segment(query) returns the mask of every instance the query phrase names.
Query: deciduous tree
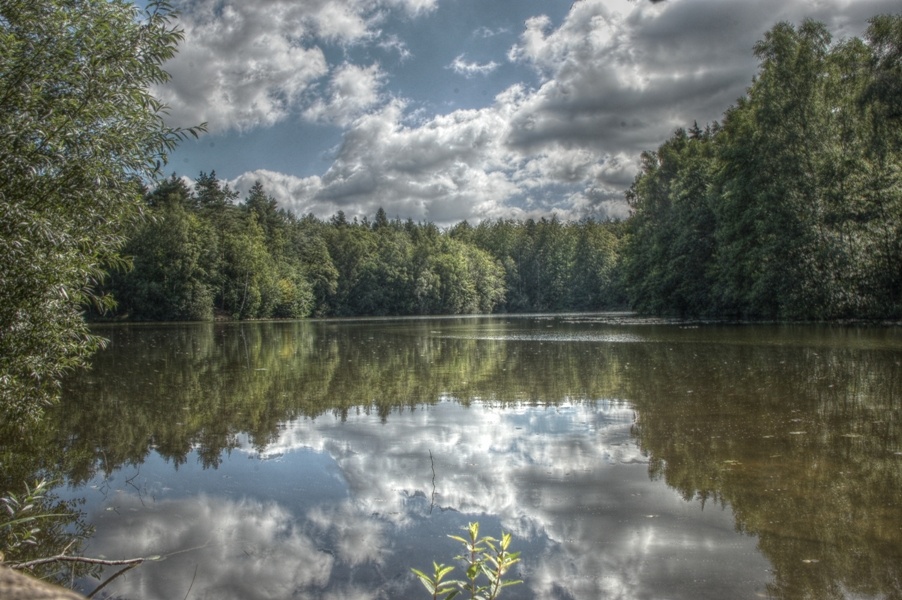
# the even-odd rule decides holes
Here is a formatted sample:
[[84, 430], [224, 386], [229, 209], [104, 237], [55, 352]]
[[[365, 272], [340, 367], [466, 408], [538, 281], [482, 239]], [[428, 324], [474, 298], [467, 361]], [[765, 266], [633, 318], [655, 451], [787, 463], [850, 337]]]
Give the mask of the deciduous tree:
[[125, 0], [0, 0], [0, 163], [3, 167], [0, 181], [0, 339], [0, 421], [27, 422], [40, 414], [42, 407], [57, 396], [57, 382], [66, 370], [83, 365], [87, 356], [102, 343], [87, 331], [81, 312], [86, 303], [106, 304], [96, 287], [107, 267], [118, 263], [125, 225], [141, 211], [142, 179], [155, 176], [168, 151], [188, 132], [170, 128], [164, 124], [165, 106], [149, 91], [169, 78], [161, 65], [173, 56], [183, 33], [173, 24], [173, 12], [165, 2], [151, 1], [143, 14]]

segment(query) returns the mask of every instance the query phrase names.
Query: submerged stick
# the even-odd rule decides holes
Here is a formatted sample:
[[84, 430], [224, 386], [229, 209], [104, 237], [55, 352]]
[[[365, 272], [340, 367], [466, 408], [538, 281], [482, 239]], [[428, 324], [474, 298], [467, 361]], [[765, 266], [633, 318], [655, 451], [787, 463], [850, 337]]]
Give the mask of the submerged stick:
[[128, 565], [118, 571], [108, 579], [97, 587], [90, 593], [85, 596], [89, 599], [92, 598], [100, 591], [114, 580], [128, 571], [142, 564], [141, 562], [135, 562]]
[[428, 449], [431, 463], [432, 473], [432, 491], [430, 509], [430, 515], [434, 507], [435, 501], [436, 487], [435, 483], [436, 475], [434, 463], [434, 459], [432, 454], [431, 449]]

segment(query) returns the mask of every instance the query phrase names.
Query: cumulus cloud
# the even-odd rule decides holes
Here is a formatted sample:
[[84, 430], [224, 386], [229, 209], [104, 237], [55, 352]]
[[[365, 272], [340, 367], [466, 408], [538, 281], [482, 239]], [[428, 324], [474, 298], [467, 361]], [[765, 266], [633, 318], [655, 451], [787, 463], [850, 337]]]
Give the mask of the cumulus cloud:
[[[314, 84], [330, 71], [322, 46], [326, 43], [347, 45], [367, 42], [395, 45], [403, 56], [404, 46], [395, 38], [382, 39], [378, 24], [390, 10], [399, 10], [412, 16], [434, 10], [436, 0], [328, 0], [247, 2], [211, 0], [184, 0], [180, 4], [180, 23], [186, 37], [177, 55], [164, 66], [173, 78], [168, 84], [157, 89], [156, 93], [170, 108], [169, 123], [187, 127], [206, 121], [210, 132], [241, 131], [272, 126], [299, 112]], [[342, 85], [347, 83], [333, 80], [328, 89], [333, 92]], [[311, 110], [329, 112], [329, 108], [316, 105]], [[365, 101], [345, 99], [346, 105]], [[337, 75], [347, 74], [347, 68], [338, 70]]]
[[304, 112], [304, 116], [311, 120], [337, 124], [343, 126], [347, 126], [368, 109], [379, 103], [381, 86], [385, 76], [378, 65], [363, 67], [345, 63], [333, 73], [327, 88], [326, 96], [317, 100]]
[[603, 155], [626, 153], [634, 158], [643, 150], [656, 148], [675, 128], [718, 120], [725, 109], [744, 93], [757, 67], [751, 48], [778, 20], [799, 23], [807, 17], [826, 21], [840, 36], [861, 32], [868, 16], [890, 9], [890, 2], [874, 2], [867, 7], [839, 0], [825, 2], [769, 0], [752, 3], [736, 1], [704, 0], [693, 2], [632, 3], [626, 0], [580, 0], [574, 4], [563, 23], [555, 29], [546, 15], [528, 19], [519, 41], [509, 52], [510, 59], [532, 66], [544, 82], [520, 107], [512, 122], [509, 144], [526, 148], [541, 148], [550, 143], [595, 148]]
[[268, 194], [275, 198], [281, 207], [294, 212], [299, 215], [312, 214], [317, 217], [326, 218], [334, 214], [339, 210], [344, 210], [344, 206], [336, 203], [319, 201], [315, 199], [318, 192], [322, 187], [322, 181], [319, 176], [299, 177], [265, 169], [246, 172], [227, 183], [244, 197], [256, 181], [260, 182]]
[[511, 215], [504, 203], [519, 191], [507, 174], [511, 158], [501, 146], [505, 125], [497, 112], [489, 110], [456, 111], [412, 125], [405, 124], [406, 104], [394, 99], [380, 110], [361, 116], [347, 132], [332, 165], [321, 178], [291, 178], [259, 171], [244, 175], [232, 184], [241, 191], [255, 179], [276, 184], [266, 190], [284, 204], [302, 213], [329, 216], [340, 208], [349, 216], [373, 215], [380, 206], [390, 215], [401, 214], [446, 225], [469, 217], [475, 212], [491, 218]]
[[327, 72], [326, 59], [319, 48], [299, 46], [287, 32], [272, 28], [272, 21], [284, 18], [275, 7], [265, 10], [247, 11], [242, 5], [218, 7], [212, 0], [192, 4], [191, 11], [183, 14], [181, 24], [185, 31], [186, 41], [175, 58], [165, 65], [172, 76], [171, 82], [157, 92], [170, 108], [170, 120], [174, 125], [184, 126], [207, 122], [211, 132], [273, 125], [286, 117], [311, 83]]
[[[325, 219], [341, 209], [349, 217], [372, 216], [380, 206], [390, 215], [403, 215], [447, 226], [465, 219], [538, 218], [554, 213], [564, 220], [591, 215], [599, 218], [624, 216], [626, 210], [606, 195], [599, 199], [598, 189], [611, 189], [610, 197], [623, 192], [616, 186], [634, 175], [623, 156], [599, 157], [588, 149], [550, 145], [539, 152], [525, 154], [505, 143], [509, 130], [509, 117], [516, 111], [524, 93], [508, 89], [491, 108], [472, 110], [461, 110], [410, 123], [406, 102], [395, 99], [377, 110], [362, 115], [347, 130], [330, 168], [321, 176], [301, 178], [260, 170], [247, 173], [229, 183], [243, 193], [257, 180], [286, 208]], [[577, 204], [567, 202], [573, 193], [581, 199]], [[562, 190], [561, 186], [576, 186], [577, 192]]]
[[[688, 3], [637, 4], [584, 0], [576, 3], [562, 26], [550, 30], [548, 18], [538, 17], [529, 21], [518, 45], [511, 50], [511, 58], [532, 65], [546, 80], [521, 106], [512, 120], [509, 144], [525, 148], [540, 148], [552, 143], [592, 149], [603, 155], [625, 153], [635, 156], [642, 150], [656, 147], [675, 127], [690, 125], [694, 117], [703, 122], [715, 118], [740, 94], [754, 69], [748, 48], [736, 56], [724, 55], [720, 46], [711, 42], [711, 35], [678, 14]], [[725, 8], [708, 7], [722, 21]]]
[[[533, 70], [535, 80], [509, 86], [484, 107], [429, 115], [416, 101], [382, 92], [393, 76], [376, 64], [361, 66], [347, 62], [330, 70], [317, 47], [288, 43], [308, 35], [340, 36], [343, 43], [373, 42], [407, 52], [405, 41], [381, 34], [377, 25], [389, 9], [416, 15], [434, 9], [434, 1], [402, 0], [291, 3], [275, 0], [265, 4], [265, 20], [280, 25], [263, 27], [249, 9], [226, 6], [223, 19], [187, 21], [201, 33], [179, 60], [201, 61], [226, 46], [256, 49], [250, 40], [273, 39], [275, 52], [257, 58], [260, 69], [241, 58], [221, 64], [191, 84], [175, 85], [181, 113], [200, 106], [229, 123], [271, 123], [283, 118], [309, 95], [311, 100], [299, 111], [309, 119], [342, 127], [345, 133], [328, 170], [317, 177], [293, 177], [256, 169], [237, 178], [235, 188], [259, 178], [274, 185], [269, 191], [286, 207], [326, 218], [340, 209], [350, 216], [372, 215], [380, 205], [389, 213], [448, 225], [463, 219], [542, 216], [553, 212], [562, 218], [626, 216], [623, 193], [637, 174], [640, 152], [657, 148], [676, 128], [715, 121], [746, 90], [757, 68], [751, 47], [779, 20], [821, 19], [839, 36], [860, 35], [871, 15], [895, 10], [889, 0], [850, 3], [844, 0], [763, 0], [754, 4], [737, 0], [701, 0], [690, 2], [634, 2], [627, 0], [577, 0], [560, 23], [540, 14], [526, 20], [515, 44], [507, 51], [508, 64], [469, 61], [461, 52], [447, 68], [468, 78], [518, 66]], [[474, 31], [473, 39], [486, 40], [503, 30], [484, 27]], [[348, 22], [340, 28], [325, 23], [329, 10]], [[192, 101], [220, 97], [220, 104]]]

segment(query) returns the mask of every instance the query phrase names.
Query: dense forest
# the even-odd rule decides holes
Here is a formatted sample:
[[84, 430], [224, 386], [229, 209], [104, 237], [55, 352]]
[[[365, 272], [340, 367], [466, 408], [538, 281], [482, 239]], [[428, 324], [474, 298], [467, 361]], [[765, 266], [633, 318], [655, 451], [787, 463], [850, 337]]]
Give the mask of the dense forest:
[[873, 18], [864, 40], [853, 38], [833, 44], [824, 25], [810, 21], [796, 28], [785, 23], [775, 26], [754, 49], [761, 66], [745, 97], [726, 112], [722, 123], [678, 131], [655, 152], [642, 155], [642, 169], [628, 195], [632, 210], [629, 239], [622, 251], [624, 279], [631, 305], [644, 312], [788, 319], [897, 318], [902, 314], [902, 16]]
[[531, 311], [590, 310], [615, 307], [624, 303], [616, 284], [617, 249], [622, 238], [623, 224], [588, 220], [577, 223], [562, 223], [555, 218], [521, 222], [501, 220], [470, 226], [466, 221], [444, 231], [430, 223], [390, 220], [381, 208], [372, 220], [349, 220], [340, 212], [325, 222], [310, 215], [299, 218], [279, 207], [258, 183], [240, 203], [237, 194], [212, 173], [201, 173], [192, 190], [175, 175], [147, 194], [145, 217], [130, 234], [123, 252], [132, 259], [132, 268], [114, 273], [106, 286], [118, 300], [117, 314], [138, 320], [206, 320], [218, 316], [238, 318], [296, 318], [308, 316], [419, 315]]
[[791, 319], [896, 318], [902, 315], [902, 16], [874, 17], [865, 37], [833, 42], [824, 25], [810, 21], [798, 26], [777, 24], [754, 49], [761, 66], [746, 95], [725, 113], [723, 122], [677, 130], [656, 152], [644, 152], [640, 171], [627, 194], [632, 216], [623, 222], [541, 220], [464, 222], [443, 230], [430, 223], [390, 220], [382, 209], [371, 219], [349, 220], [340, 212], [327, 221], [288, 214], [258, 183], [243, 200], [212, 172], [200, 174], [192, 190], [175, 175], [146, 194], [146, 217], [130, 235], [124, 254], [133, 257], [134, 269], [114, 274], [107, 287], [119, 301], [117, 315], [140, 320], [205, 320], [218, 315], [239, 318], [294, 318], [307, 316], [410, 315], [608, 309], [626, 307], [651, 314]]

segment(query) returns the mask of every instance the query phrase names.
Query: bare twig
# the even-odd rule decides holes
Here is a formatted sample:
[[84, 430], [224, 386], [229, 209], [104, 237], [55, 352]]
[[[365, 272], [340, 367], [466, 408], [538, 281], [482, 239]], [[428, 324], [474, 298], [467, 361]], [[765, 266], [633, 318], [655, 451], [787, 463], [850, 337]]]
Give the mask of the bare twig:
[[434, 459], [430, 448], [429, 453], [431, 463], [432, 471], [432, 491], [430, 509], [430, 514], [432, 513], [435, 503], [436, 487], [435, 483], [436, 475], [434, 463]]
[[143, 499], [143, 494], [142, 490], [137, 487], [132, 481], [140, 474], [140, 466], [136, 471], [136, 472], [133, 476], [125, 480], [125, 483], [129, 485], [135, 489], [138, 494], [139, 500], [143, 506], [147, 507], [146, 506]]
[[187, 600], [188, 596], [189, 595], [194, 583], [195, 582], [198, 568], [198, 567], [197, 563], [195, 566], [194, 575], [185, 596], [183, 600]]
[[43, 558], [21, 563], [8, 563], [4, 566], [17, 570], [30, 569], [33, 567], [54, 562], [72, 562], [107, 566], [130, 565], [138, 565], [149, 559], [144, 557], [138, 558], [119, 560], [111, 560], [95, 558], [73, 556], [61, 555]]
[[86, 595], [86, 598], [92, 598], [100, 591], [110, 583], [114, 580], [128, 571], [140, 565], [142, 563], [138, 562], [139, 563], [133, 563], [126, 566], [118, 571], [108, 579], [97, 587], [90, 593]]
[[[134, 568], [148, 561], [160, 561], [174, 555], [203, 548], [209, 544], [209, 540], [202, 545], [176, 551], [163, 555], [157, 555], [128, 559], [121, 559], [115, 560], [74, 556], [69, 556], [65, 554], [71, 545], [67, 546], [63, 553], [58, 555], [19, 563], [5, 563], [6, 567], [15, 570], [25, 570], [37, 566], [56, 562], [71, 563], [77, 563], [106, 566], [125, 566], [92, 591], [86, 598], [91, 598], [114, 580]], [[187, 593], [190, 593], [194, 580], [193, 578]], [[196, 578], [197, 568], [195, 568], [194, 578]]]

